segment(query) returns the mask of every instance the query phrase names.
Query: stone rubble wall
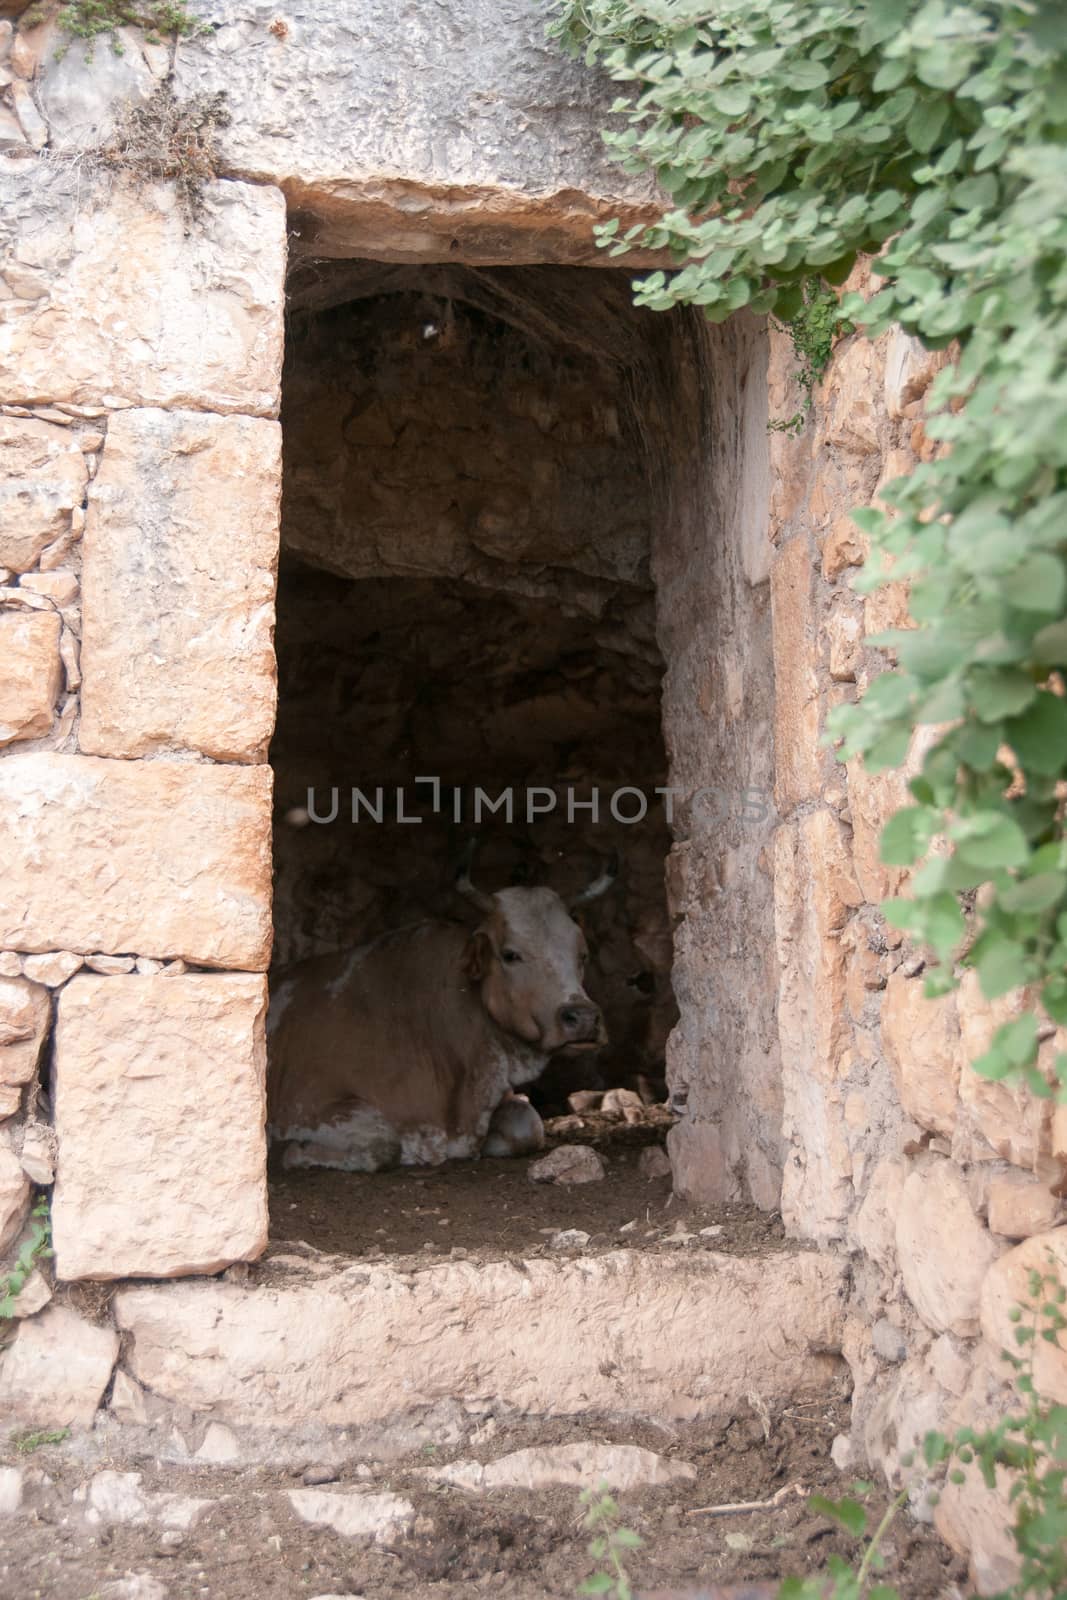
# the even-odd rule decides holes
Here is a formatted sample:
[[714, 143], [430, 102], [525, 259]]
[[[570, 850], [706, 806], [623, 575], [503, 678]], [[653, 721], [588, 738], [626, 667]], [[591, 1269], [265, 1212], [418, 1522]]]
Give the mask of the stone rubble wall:
[[[786, 1150], [781, 1208], [790, 1232], [851, 1256], [854, 1283], [844, 1342], [855, 1385], [853, 1440], [841, 1442], [841, 1461], [880, 1468], [900, 1482], [901, 1458], [929, 1429], [985, 1424], [1013, 1402], [1002, 1349], [1016, 1349], [1008, 1316], [1013, 1300], [1025, 1300], [1027, 1269], [1050, 1258], [1067, 1283], [1067, 1213], [1054, 1191], [1067, 1151], [1067, 1108], [977, 1076], [969, 1064], [988, 1047], [993, 1029], [1020, 1008], [1019, 996], [987, 1004], [970, 973], [958, 993], [934, 1002], [923, 997], [922, 961], [880, 915], [881, 900], [906, 890], [907, 872], [881, 864], [877, 842], [884, 822], [908, 797], [902, 774], [868, 775], [858, 761], [841, 767], [821, 741], [830, 707], [856, 697], [885, 663], [863, 638], [908, 623], [906, 591], [895, 582], [863, 598], [853, 588], [869, 549], [847, 509], [877, 502], [882, 487], [936, 450], [923, 427], [924, 394], [948, 355], [930, 353], [898, 330], [872, 342], [856, 334], [840, 342], [801, 433], [772, 432], [770, 534], [777, 549], [771, 574], [776, 692], [775, 934], [780, 972], [778, 1012]], [[965, 1486], [947, 1486], [933, 1519], [944, 1536], [969, 1556], [982, 1593], [1009, 1582], [1014, 1560], [1005, 1505], [995, 1505], [972, 1467]], [[771, 332], [770, 416], [785, 420], [800, 404], [789, 337]], [[1043, 1346], [1038, 1390], [1055, 1402], [1067, 1396], [1067, 1352]], [[907, 771], [915, 771], [931, 730], [919, 730]], [[866, 268], [848, 286], [866, 288]]]
[[[271, 945], [271, 775], [265, 756], [275, 712], [273, 629], [280, 490], [279, 395], [287, 213], [277, 189], [222, 182], [207, 186], [201, 227], [189, 233], [168, 187], [140, 193], [89, 178], [75, 166], [0, 156], [0, 859], [0, 1240], [10, 1245], [25, 1225], [33, 1183], [56, 1183], [52, 1212], [57, 1274], [65, 1280], [206, 1273], [260, 1253], [266, 1240], [264, 1109], [266, 975]], [[25, 1321], [4, 1362], [17, 1368], [38, 1333]], [[46, 1119], [38, 1072], [49, 1065], [55, 1125]], [[25, 1287], [19, 1310], [40, 1309], [40, 1287]], [[226, 1129], [217, 1159], [203, 1160]]]

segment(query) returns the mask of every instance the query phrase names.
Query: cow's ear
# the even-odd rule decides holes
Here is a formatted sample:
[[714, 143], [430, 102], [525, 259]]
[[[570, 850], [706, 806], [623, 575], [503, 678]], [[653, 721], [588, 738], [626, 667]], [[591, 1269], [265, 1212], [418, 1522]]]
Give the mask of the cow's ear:
[[464, 950], [461, 964], [465, 974], [471, 981], [478, 981], [483, 978], [488, 970], [491, 948], [488, 937], [484, 930], [478, 929], [471, 936]]

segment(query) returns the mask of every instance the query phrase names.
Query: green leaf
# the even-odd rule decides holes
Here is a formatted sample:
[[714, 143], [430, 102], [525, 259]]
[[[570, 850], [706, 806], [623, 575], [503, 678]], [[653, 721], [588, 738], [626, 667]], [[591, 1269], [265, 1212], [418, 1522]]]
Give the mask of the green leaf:
[[911, 865], [922, 857], [941, 825], [941, 813], [926, 807], [906, 807], [896, 813], [883, 828], [880, 843], [880, 854], [882, 862], [889, 865]]
[[924, 931], [926, 940], [941, 957], [948, 957], [963, 937], [966, 927], [960, 906], [954, 894], [947, 890], [933, 896], [926, 904], [926, 912], [924, 920]]
[[1032, 643], [1034, 660], [1042, 665], [1055, 666], [1067, 665], [1067, 619], [1047, 625], [1034, 636]]
[[579, 1584], [578, 1593], [584, 1595], [602, 1595], [611, 1593], [615, 1585], [615, 1579], [611, 1574], [604, 1572], [591, 1574]]
[[862, 1536], [866, 1530], [867, 1522], [867, 1514], [864, 1508], [856, 1501], [846, 1497], [839, 1501], [834, 1501], [820, 1495], [812, 1495], [808, 1501], [808, 1508], [811, 1512], [827, 1516], [855, 1536]]
[[998, 897], [999, 904], [1011, 913], [1037, 913], [1045, 910], [1056, 904], [1067, 891], [1067, 872], [1050, 872], [1038, 874], [1018, 881], [1012, 887], [1001, 892]]
[[1029, 846], [1025, 836], [1016, 822], [1002, 812], [988, 811], [958, 821], [949, 828], [949, 837], [957, 842], [960, 855], [971, 864], [988, 868], [1010, 868], [1022, 865], [1029, 857]]
[[979, 718], [984, 722], [991, 723], [1020, 712], [1034, 699], [1036, 689], [1032, 679], [1024, 673], [1013, 669], [989, 670], [978, 669], [972, 672], [970, 681], [975, 709]]
[[948, 116], [948, 103], [942, 96], [919, 101], [905, 124], [905, 134], [913, 149], [920, 153], [925, 154], [932, 150]]
[[1005, 725], [1005, 737], [1023, 767], [1039, 774], [1056, 776], [1067, 767], [1067, 701], [1047, 690], [1035, 691], [1033, 703], [1023, 715], [1008, 720]]
[[1067, 591], [1067, 577], [1062, 562], [1046, 552], [1035, 552], [1022, 561], [1014, 570], [1004, 575], [1000, 586], [1003, 597], [1017, 609], [1054, 614], [1061, 608]]

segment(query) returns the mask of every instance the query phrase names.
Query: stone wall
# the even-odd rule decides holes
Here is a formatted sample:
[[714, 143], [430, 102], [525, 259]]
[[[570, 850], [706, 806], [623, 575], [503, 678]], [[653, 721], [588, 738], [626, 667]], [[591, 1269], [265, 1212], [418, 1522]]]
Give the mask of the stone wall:
[[[52, 1210], [57, 1275], [65, 1279], [206, 1273], [261, 1252], [267, 1234], [263, 1116], [265, 977], [271, 946], [271, 771], [264, 761], [275, 712], [273, 617], [280, 491], [279, 389], [287, 216], [278, 190], [235, 183], [210, 184], [204, 195], [203, 225], [190, 235], [168, 187], [138, 194], [86, 182], [78, 169], [6, 158], [0, 176], [0, 639], [4, 660], [0, 739], [0, 986], [0, 1232], [6, 1244], [20, 1234], [34, 1184], [55, 1182]], [[226, 1128], [225, 1155], [205, 1165], [202, 1155]]]
[[[923, 997], [922, 960], [883, 919], [879, 902], [906, 889], [907, 873], [880, 863], [880, 827], [907, 796], [902, 775], [870, 776], [857, 761], [844, 770], [821, 741], [829, 708], [857, 695], [886, 662], [863, 638], [907, 623], [906, 594], [896, 583], [863, 598], [851, 587], [868, 553], [866, 540], [847, 516], [849, 507], [877, 502], [881, 487], [935, 450], [923, 427], [924, 394], [943, 361], [897, 331], [871, 344], [856, 334], [839, 344], [800, 434], [772, 433], [770, 531], [777, 550], [771, 574], [775, 667], [776, 798], [781, 820], [775, 839], [775, 924], [780, 982], [778, 1011], [786, 1153], [781, 1210], [791, 1232], [852, 1256], [853, 1291], [844, 1344], [855, 1382], [853, 1440], [839, 1442], [842, 1464], [870, 1465], [901, 1481], [901, 1458], [928, 1430], [986, 1423], [1012, 1402], [1002, 1348], [1015, 1349], [1008, 1314], [1013, 1299], [1025, 1299], [1026, 1271], [1049, 1252], [1063, 1278], [1067, 1229], [1057, 1186], [1067, 1148], [1067, 1115], [1050, 1101], [980, 1079], [969, 1066], [1020, 1002], [1017, 996], [989, 1005], [967, 975], [958, 993], [933, 1003]], [[965, 1485], [947, 1487], [934, 1515], [940, 1532], [970, 1557], [982, 1593], [1008, 1582], [1014, 1559], [1004, 1501], [995, 1505], [972, 1467]], [[799, 404], [788, 338], [771, 334], [770, 417], [789, 418]], [[1067, 1395], [1067, 1352], [1042, 1351], [1041, 1392], [1052, 1401]], [[866, 269], [849, 287], [866, 287]]]
[[[458, 4], [435, 8], [432, 28], [411, 9], [369, 3], [354, 21], [320, 0], [275, 13], [204, 0], [210, 33], [180, 47], [171, 80], [179, 93], [228, 91], [233, 117], [195, 228], [166, 187], [137, 192], [92, 159], [123, 97], [145, 100], [172, 71], [168, 53], [131, 35], [88, 67], [81, 44], [58, 56], [54, 25], [0, 31], [0, 646], [0, 1251], [24, 1229], [32, 1184], [51, 1184], [59, 1278], [189, 1277], [256, 1256], [264, 1244], [263, 1016], [271, 937], [271, 773], [264, 761], [275, 718], [273, 615], [281, 478], [279, 410], [287, 220], [294, 232], [293, 321], [314, 339], [340, 305], [374, 301], [378, 333], [415, 332], [408, 369], [457, 328], [437, 316], [442, 302], [462, 301], [466, 330], [493, 318], [557, 355], [509, 387], [531, 441], [552, 406], [553, 449], [526, 451], [545, 479], [542, 499], [474, 440], [485, 489], [406, 527], [394, 504], [374, 526], [374, 559], [349, 539], [354, 475], [345, 431], [385, 478], [398, 438], [381, 404], [357, 406], [290, 456], [293, 550], [344, 581], [463, 584], [444, 593], [465, 619], [494, 591], [508, 595], [519, 631], [551, 627], [564, 650], [584, 626], [615, 659], [593, 701], [620, 694], [647, 723], [660, 678], [669, 784], [678, 791], [666, 877], [680, 1018], [667, 1047], [667, 1075], [680, 1120], [669, 1142], [679, 1191], [696, 1199], [780, 1205], [790, 1233], [819, 1247], [835, 1286], [852, 1267], [844, 1342], [855, 1385], [854, 1427], [838, 1458], [900, 1476], [902, 1453], [925, 1428], [995, 1416], [1007, 1401], [1000, 1354], [1028, 1268], [1048, 1249], [1067, 1275], [1067, 1227], [1053, 1185], [1067, 1152], [1067, 1111], [976, 1077], [969, 1065], [1018, 999], [985, 1005], [968, 978], [956, 997], [925, 1003], [920, 962], [877, 910], [907, 877], [879, 863], [878, 830], [903, 796], [902, 778], [841, 769], [821, 740], [827, 711], [885, 666], [863, 637], [906, 620], [899, 586], [862, 600], [851, 586], [867, 551], [847, 512], [933, 450], [922, 424], [923, 398], [939, 362], [902, 335], [842, 341], [799, 433], [766, 429], [799, 409], [787, 338], [743, 316], [716, 330], [694, 317], [635, 318], [619, 279], [582, 271], [582, 289], [520, 275], [593, 260], [591, 220], [640, 213], [650, 198], [606, 165], [597, 134], [612, 91], [547, 51], [534, 0], [513, 0], [484, 20]], [[43, 1410], [57, 1421], [91, 1421], [119, 1354], [115, 1328], [90, 1328], [39, 1279], [25, 1288], [17, 1337], [0, 1359], [0, 1396], [23, 1396], [29, 1373], [52, 1375]], [[971, 1480], [942, 1496], [937, 1525], [970, 1555], [982, 1589], [1004, 1581], [1011, 1557], [989, 1497]], [[286, 938], [314, 942], [287, 874], [281, 854]], [[1039, 1384], [1051, 1399], [1067, 1399], [1064, 1356], [1043, 1349]], [[594, 366], [625, 373], [617, 433]], [[571, 414], [551, 388], [565, 348], [574, 384]], [[484, 34], [485, 71], [469, 82], [462, 42]], [[559, 491], [596, 455], [575, 509]], [[191, 1283], [172, 1292], [206, 1305], [216, 1286]], [[587, 537], [594, 512], [618, 530], [613, 541]], [[380, 302], [387, 293], [408, 319], [398, 331]]]

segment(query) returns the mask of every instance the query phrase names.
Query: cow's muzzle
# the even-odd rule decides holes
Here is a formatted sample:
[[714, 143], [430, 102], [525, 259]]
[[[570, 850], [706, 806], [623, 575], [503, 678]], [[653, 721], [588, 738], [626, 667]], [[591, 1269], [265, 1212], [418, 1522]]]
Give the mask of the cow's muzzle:
[[587, 1001], [580, 1002], [574, 1001], [561, 1006], [557, 1013], [557, 1025], [561, 1036], [569, 1047], [597, 1048], [604, 1043], [606, 1037], [601, 1013], [598, 1007]]

